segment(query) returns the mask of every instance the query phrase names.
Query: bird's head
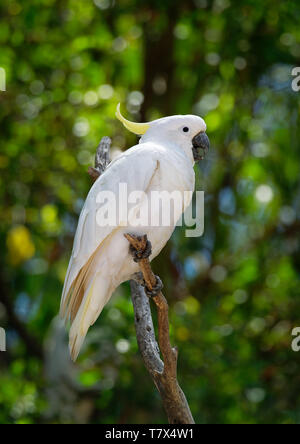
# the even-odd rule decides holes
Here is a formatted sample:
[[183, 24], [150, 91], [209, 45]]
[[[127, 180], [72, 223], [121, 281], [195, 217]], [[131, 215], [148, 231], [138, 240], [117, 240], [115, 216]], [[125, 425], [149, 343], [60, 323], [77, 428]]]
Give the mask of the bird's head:
[[193, 115], [177, 115], [158, 119], [148, 123], [140, 123], [132, 122], [124, 118], [120, 111], [120, 103], [117, 108], [116, 116], [128, 130], [142, 137], [141, 141], [145, 142], [149, 140], [153, 141], [162, 142], [179, 145], [186, 153], [190, 157], [196, 162], [203, 160], [208, 151], [210, 143], [205, 131], [206, 131], [206, 125], [204, 121], [201, 117]]

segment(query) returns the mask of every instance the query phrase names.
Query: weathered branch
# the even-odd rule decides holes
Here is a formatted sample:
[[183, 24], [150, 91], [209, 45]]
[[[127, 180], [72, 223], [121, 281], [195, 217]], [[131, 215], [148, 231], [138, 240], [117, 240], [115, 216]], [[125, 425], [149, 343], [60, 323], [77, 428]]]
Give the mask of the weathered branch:
[[94, 181], [103, 173], [110, 162], [110, 153], [111, 139], [108, 137], [103, 137], [100, 142], [97, 149], [95, 159], [95, 167], [90, 167], [88, 171], [88, 173]]
[[135, 281], [131, 279], [130, 283], [132, 302], [133, 302], [135, 318], [135, 325], [138, 345], [146, 368], [153, 378], [156, 371], [157, 372], [162, 373], [164, 368], [164, 364], [160, 357], [160, 353], [158, 345], [156, 341], [150, 306], [149, 299], [146, 295], [143, 287]]
[[[147, 346], [139, 346], [146, 366], [151, 375], [158, 390], [161, 396], [166, 413], [170, 424], [193, 424], [194, 422], [190, 409], [184, 394], [177, 381], [177, 361], [178, 353], [176, 348], [172, 348], [170, 341], [169, 331], [168, 304], [162, 292], [160, 292], [152, 298], [157, 308], [158, 320], [158, 335], [159, 345], [164, 362], [162, 363], [157, 352], [156, 343], [154, 339], [153, 326], [149, 304], [143, 288], [139, 284], [135, 285], [131, 282], [131, 287], [134, 292], [132, 297], [134, 305], [136, 324], [140, 325], [136, 330], [141, 336], [138, 341], [146, 342]], [[148, 258], [139, 260], [139, 265], [148, 289], [151, 291], [156, 284], [156, 278], [151, 268], [150, 263]], [[147, 236], [136, 236], [132, 234], [126, 234], [125, 236], [134, 249], [140, 252], [145, 251], [147, 240]], [[143, 306], [134, 304], [140, 298], [143, 302]], [[151, 336], [151, 341], [147, 340], [146, 330]], [[152, 345], [151, 349], [151, 353], [149, 356], [149, 345]]]
[[[149, 300], [144, 291], [144, 287], [134, 280], [130, 281], [132, 299], [135, 316], [135, 325], [138, 345], [145, 365], [153, 380], [161, 396], [164, 407], [170, 424], [193, 424], [194, 422], [190, 409], [184, 394], [179, 385], [177, 379], [177, 349], [171, 347], [169, 332], [168, 304], [165, 298], [161, 292], [152, 298], [157, 308], [158, 320], [158, 334], [159, 348], [156, 341]], [[89, 175], [95, 180], [100, 176], [110, 162], [109, 155], [111, 140], [105, 136], [101, 141], [98, 147], [96, 157], [95, 168], [89, 168]], [[149, 259], [143, 259], [138, 262], [148, 289], [151, 291], [156, 284], [156, 278], [152, 271], [150, 264]], [[133, 234], [124, 235], [135, 250], [142, 252], [146, 249], [147, 236], [136, 236]], [[159, 347], [163, 358], [162, 362], [160, 356]]]

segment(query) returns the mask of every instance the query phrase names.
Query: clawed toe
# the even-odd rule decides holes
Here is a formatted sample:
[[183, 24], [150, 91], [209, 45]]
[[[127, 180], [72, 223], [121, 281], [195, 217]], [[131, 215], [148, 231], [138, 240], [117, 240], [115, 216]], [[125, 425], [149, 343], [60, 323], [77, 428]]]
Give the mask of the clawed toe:
[[134, 262], [138, 262], [143, 259], [149, 258], [149, 257], [152, 253], [152, 247], [151, 242], [147, 240], [145, 249], [143, 250], [139, 250], [135, 249], [132, 245], [130, 245], [129, 250], [133, 258]]
[[155, 297], [163, 288], [163, 284], [159, 276], [155, 275], [156, 281], [156, 283], [152, 290], [149, 289], [145, 281], [141, 272], [138, 272], [133, 274], [131, 278], [140, 285], [144, 287], [145, 292], [148, 297], [151, 298]]
[[149, 289], [146, 284], [144, 285], [145, 289], [145, 291], [148, 297], [151, 298], [155, 297], [159, 293], [160, 293], [163, 288], [163, 284], [159, 276], [155, 275], [156, 279], [156, 283], [152, 290]]

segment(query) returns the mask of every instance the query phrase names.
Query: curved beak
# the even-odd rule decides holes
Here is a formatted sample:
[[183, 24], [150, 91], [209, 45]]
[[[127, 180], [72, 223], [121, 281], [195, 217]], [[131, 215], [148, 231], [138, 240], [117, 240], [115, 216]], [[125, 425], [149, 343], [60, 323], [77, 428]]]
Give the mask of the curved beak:
[[199, 161], [204, 159], [209, 150], [210, 144], [208, 136], [203, 132], [199, 132], [192, 140], [193, 147], [192, 149], [195, 162], [199, 162]]

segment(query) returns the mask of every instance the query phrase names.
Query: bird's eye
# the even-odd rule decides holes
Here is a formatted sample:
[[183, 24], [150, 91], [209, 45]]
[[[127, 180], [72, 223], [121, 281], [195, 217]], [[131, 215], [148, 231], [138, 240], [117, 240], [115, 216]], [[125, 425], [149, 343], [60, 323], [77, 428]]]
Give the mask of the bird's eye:
[[189, 128], [188, 127], [184, 127], [183, 130], [183, 132], [188, 132], [189, 130]]

